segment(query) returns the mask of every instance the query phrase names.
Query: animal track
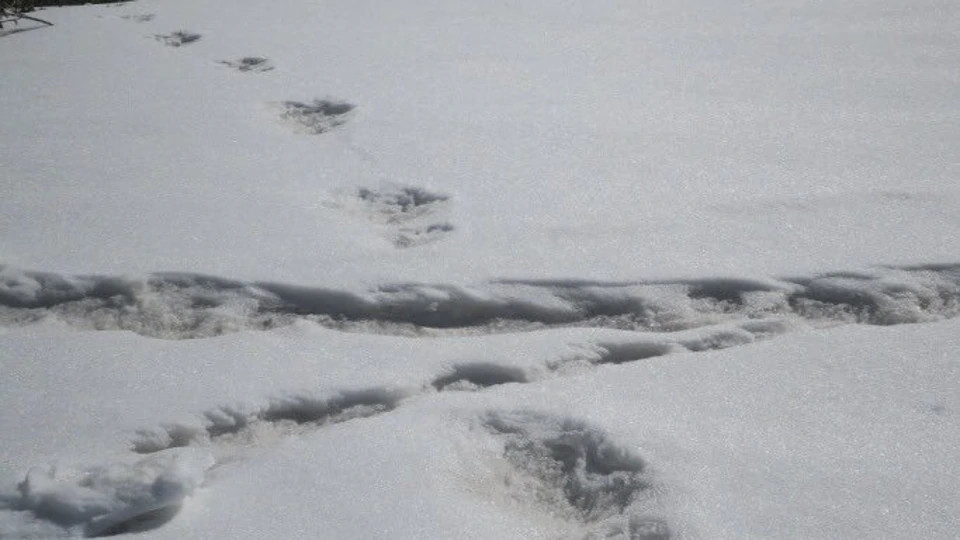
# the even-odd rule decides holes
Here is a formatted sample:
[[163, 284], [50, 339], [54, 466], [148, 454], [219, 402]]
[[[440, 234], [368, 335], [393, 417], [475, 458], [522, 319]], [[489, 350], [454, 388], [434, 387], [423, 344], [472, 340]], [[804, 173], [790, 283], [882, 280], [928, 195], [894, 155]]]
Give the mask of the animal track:
[[202, 446], [221, 441], [231, 442], [256, 439], [256, 431], [266, 424], [278, 424], [281, 428], [298, 426], [314, 428], [372, 416], [393, 410], [407, 394], [400, 391], [381, 388], [372, 388], [357, 390], [348, 390], [327, 398], [307, 395], [295, 395], [276, 399], [260, 410], [246, 411], [232, 407], [221, 407], [204, 413], [205, 427], [177, 424], [165, 425], [158, 429], [140, 431], [132, 442], [133, 451], [142, 454], [149, 454], [173, 448], [189, 446]]
[[346, 102], [315, 99], [312, 103], [306, 103], [294, 101], [287, 101], [282, 103], [283, 110], [281, 117], [297, 125], [306, 132], [313, 134], [321, 134], [329, 131], [345, 123], [356, 106]]
[[155, 14], [141, 14], [139, 15], [125, 15], [121, 17], [122, 19], [129, 20], [142, 23], [151, 21], [155, 18]]
[[408, 186], [382, 189], [360, 188], [356, 193], [355, 199], [346, 201], [344, 207], [351, 208], [371, 221], [385, 227], [387, 236], [396, 247], [402, 249], [418, 246], [437, 241], [453, 231], [455, 227], [450, 223], [440, 220], [439, 216], [449, 205], [450, 199], [448, 195], [431, 192], [421, 188]]
[[[8, 508], [33, 512], [36, 517], [68, 529], [82, 527], [87, 536], [105, 536], [160, 527], [176, 515], [182, 502], [203, 480], [207, 469], [235, 460], [285, 437], [392, 411], [406, 400], [447, 391], [471, 391], [511, 383], [522, 384], [564, 373], [565, 363], [620, 364], [679, 351], [721, 348], [731, 342], [727, 335], [738, 335], [736, 343], [747, 342], [750, 336], [774, 332], [775, 324], [749, 320], [738, 327], [671, 341], [647, 341], [604, 343], [586, 347], [584, 356], [524, 368], [488, 362], [460, 363], [412, 390], [378, 387], [344, 390], [328, 395], [292, 394], [272, 399], [262, 406], [221, 406], [202, 413], [200, 424], [168, 424], [138, 432], [131, 442], [133, 452], [150, 455], [132, 466], [111, 465], [64, 477], [34, 469], [20, 485], [20, 495]], [[578, 422], [525, 412], [488, 414], [482, 421], [486, 429], [503, 440], [503, 456], [519, 474], [513, 481], [514, 496], [530, 499], [554, 514], [597, 530], [607, 527], [601, 538], [664, 540], [670, 537], [669, 528], [661, 520], [639, 516], [651, 486], [641, 458], [613, 443], [604, 433]]]
[[276, 69], [268, 59], [260, 57], [245, 57], [232, 61], [223, 60], [218, 62], [218, 63], [235, 69], [241, 72], [264, 72]]
[[198, 41], [202, 35], [182, 30], [167, 34], [158, 34], [153, 37], [168, 46], [174, 47], [178, 47]]
[[[602, 432], [575, 420], [558, 418], [524, 411], [490, 413], [484, 420], [484, 427], [503, 441], [503, 458], [520, 474], [518, 478], [509, 478], [510, 488], [516, 496], [544, 507], [557, 516], [588, 524], [615, 521], [648, 495], [653, 483], [645, 471], [644, 461], [632, 452], [618, 445]], [[630, 538], [656, 539], [653, 533], [667, 531], [666, 526], [657, 519], [631, 518], [629, 528]]]
[[385, 221], [392, 223], [405, 222], [435, 210], [436, 205], [449, 201], [449, 196], [431, 192], [421, 188], [413, 187], [400, 187], [393, 190], [377, 190], [366, 188], [359, 188], [357, 195], [358, 199], [364, 203], [370, 211], [380, 214]]

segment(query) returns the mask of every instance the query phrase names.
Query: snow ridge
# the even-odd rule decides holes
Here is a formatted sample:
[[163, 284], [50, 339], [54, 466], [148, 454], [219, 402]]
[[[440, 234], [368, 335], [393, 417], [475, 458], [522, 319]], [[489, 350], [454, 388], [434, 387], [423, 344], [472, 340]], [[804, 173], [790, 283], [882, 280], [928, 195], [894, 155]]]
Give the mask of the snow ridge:
[[245, 282], [193, 274], [155, 274], [139, 279], [96, 276], [65, 276], [0, 267], [0, 326], [21, 325], [53, 317], [81, 329], [128, 330], [142, 335], [168, 339], [204, 338], [244, 330], [266, 330], [304, 319], [343, 331], [426, 336], [513, 332], [564, 326], [598, 327], [640, 331], [674, 332], [727, 322], [779, 318], [807, 321], [817, 324], [862, 324], [883, 325], [928, 322], [960, 315], [960, 265], [933, 265], [907, 268], [880, 268], [869, 272], [824, 274], [820, 276], [766, 280], [711, 279], [624, 283], [501, 280], [471, 287], [447, 285], [411, 284], [386, 285], [363, 292], [317, 288], [267, 282]]

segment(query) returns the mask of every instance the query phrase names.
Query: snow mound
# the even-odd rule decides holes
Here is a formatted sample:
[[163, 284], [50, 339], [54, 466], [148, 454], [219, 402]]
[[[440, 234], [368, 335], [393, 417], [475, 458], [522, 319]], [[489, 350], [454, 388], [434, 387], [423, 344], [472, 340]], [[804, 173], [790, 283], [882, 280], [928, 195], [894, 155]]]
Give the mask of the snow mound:
[[83, 531], [86, 536], [104, 536], [157, 527], [173, 518], [182, 504], [203, 482], [205, 473], [214, 463], [213, 458], [208, 452], [192, 449], [181, 449], [155, 454], [130, 465], [119, 463], [78, 471], [62, 471], [33, 468], [18, 486], [20, 497], [13, 503], [16, 509], [32, 512], [36, 518], [54, 523], [72, 531]]

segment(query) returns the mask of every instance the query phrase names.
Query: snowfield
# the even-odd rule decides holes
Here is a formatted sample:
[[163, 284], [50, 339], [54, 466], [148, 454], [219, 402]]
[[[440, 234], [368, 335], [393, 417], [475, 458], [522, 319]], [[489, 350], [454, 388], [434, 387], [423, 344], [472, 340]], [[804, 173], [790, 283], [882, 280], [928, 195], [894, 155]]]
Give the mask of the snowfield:
[[960, 529], [960, 129], [960, 5], [945, 0], [753, 1], [317, 1], [138, 0], [126, 3], [43, 9], [52, 27], [25, 21], [0, 33], [0, 538], [102, 537], [179, 538], [601, 539], [646, 540], [781, 538], [957, 538]]

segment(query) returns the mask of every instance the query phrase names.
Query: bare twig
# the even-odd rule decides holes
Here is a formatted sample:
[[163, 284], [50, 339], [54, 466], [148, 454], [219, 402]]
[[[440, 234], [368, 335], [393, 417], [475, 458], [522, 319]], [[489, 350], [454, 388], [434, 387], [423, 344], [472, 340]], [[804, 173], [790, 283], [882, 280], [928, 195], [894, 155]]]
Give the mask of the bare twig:
[[30, 16], [22, 14], [18, 16], [23, 19], [31, 20], [37, 22], [50, 26], [53, 26], [53, 23], [50, 22], [45, 20]]

